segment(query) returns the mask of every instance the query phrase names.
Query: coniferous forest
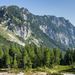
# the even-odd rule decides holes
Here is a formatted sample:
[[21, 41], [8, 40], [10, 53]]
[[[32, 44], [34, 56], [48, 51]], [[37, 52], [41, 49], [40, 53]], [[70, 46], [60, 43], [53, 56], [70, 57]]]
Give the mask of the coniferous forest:
[[0, 49], [0, 68], [24, 68], [22, 69], [30, 68], [34, 68], [41, 67], [45, 66], [49, 68], [53, 67], [55, 65], [71, 65], [75, 63], [75, 50], [73, 49], [68, 49], [65, 51], [63, 51], [58, 48], [54, 48], [52, 49], [41, 46], [42, 47], [37, 47], [37, 46], [33, 44], [27, 45], [24, 47], [22, 47], [16, 44], [12, 44], [14, 45], [10, 45], [10, 47], [6, 46], [1, 46]]

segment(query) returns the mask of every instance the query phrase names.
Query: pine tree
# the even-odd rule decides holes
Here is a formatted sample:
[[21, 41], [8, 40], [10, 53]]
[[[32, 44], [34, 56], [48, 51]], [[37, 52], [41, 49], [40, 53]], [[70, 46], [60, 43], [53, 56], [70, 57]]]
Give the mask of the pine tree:
[[2, 62], [3, 58], [3, 51], [1, 46], [0, 49], [0, 67], [4, 66], [3, 65], [3, 60]]
[[27, 63], [27, 67], [30, 68], [32, 68], [32, 63], [30, 58], [28, 57]]
[[64, 63], [64, 57], [62, 51], [60, 54], [60, 65], [63, 65]]
[[50, 65], [50, 50], [49, 49], [45, 49], [44, 54], [44, 63], [48, 68]]
[[0, 60], [3, 56], [3, 51], [1, 47], [0, 48]]
[[69, 48], [66, 52], [65, 56], [64, 57], [65, 64], [70, 65], [73, 63], [73, 55], [71, 50]]
[[11, 63], [10, 60], [9, 49], [8, 47], [5, 47], [4, 53], [6, 54], [4, 54], [5, 56], [6, 67], [10, 68]]
[[34, 63], [33, 64], [35, 57], [34, 45], [32, 45], [34, 44], [30, 45], [29, 44], [28, 49], [26, 49], [28, 53], [29, 59], [31, 60], [32, 66]]
[[51, 50], [50, 51], [51, 62], [50, 62], [52, 66], [54, 66], [52, 65], [56, 62], [54, 62], [54, 58], [55, 58], [53, 49]]
[[17, 60], [16, 55], [17, 54], [14, 55], [13, 66], [14, 68], [18, 68]]
[[75, 48], [73, 51], [73, 61], [75, 64]]
[[24, 48], [23, 55], [23, 67], [26, 68], [27, 66], [27, 62], [28, 64], [27, 60], [28, 62], [28, 54], [26, 50]]
[[54, 57], [55, 55], [54, 59], [55, 65], [61, 64], [60, 63], [60, 49], [56, 48], [53, 49], [54, 53]]

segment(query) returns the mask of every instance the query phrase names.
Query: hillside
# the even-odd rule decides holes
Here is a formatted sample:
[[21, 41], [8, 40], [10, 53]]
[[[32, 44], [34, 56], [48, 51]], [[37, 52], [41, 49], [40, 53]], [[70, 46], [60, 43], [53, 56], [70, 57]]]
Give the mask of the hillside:
[[4, 6], [0, 7], [0, 36], [1, 36], [7, 40], [12, 41], [10, 42], [14, 42], [23, 46], [25, 46], [27, 44], [33, 43], [38, 46], [38, 47], [42, 45], [48, 47], [54, 48], [57, 47], [62, 49], [69, 48], [74, 48], [75, 46], [75, 29], [74, 25], [71, 24], [69, 20], [67, 20], [63, 17], [59, 17], [47, 15], [42, 16], [31, 14], [33, 13], [29, 12], [29, 10], [25, 8], [20, 8], [17, 6]]

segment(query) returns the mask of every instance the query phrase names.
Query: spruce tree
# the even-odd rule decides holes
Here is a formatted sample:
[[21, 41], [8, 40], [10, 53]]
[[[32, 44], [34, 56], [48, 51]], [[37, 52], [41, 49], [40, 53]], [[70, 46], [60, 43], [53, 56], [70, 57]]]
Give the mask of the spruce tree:
[[5, 47], [4, 54], [5, 52], [5, 57], [6, 67], [10, 68], [11, 62], [10, 60], [9, 49], [8, 47]]
[[44, 63], [48, 68], [50, 65], [50, 51], [47, 47], [44, 52]]
[[28, 54], [26, 50], [24, 48], [23, 55], [23, 67], [26, 68], [27, 68], [28, 58]]
[[15, 53], [13, 63], [13, 68], [18, 68], [17, 60], [16, 56], [17, 56]]
[[0, 48], [0, 60], [3, 56], [3, 51], [1, 47]]

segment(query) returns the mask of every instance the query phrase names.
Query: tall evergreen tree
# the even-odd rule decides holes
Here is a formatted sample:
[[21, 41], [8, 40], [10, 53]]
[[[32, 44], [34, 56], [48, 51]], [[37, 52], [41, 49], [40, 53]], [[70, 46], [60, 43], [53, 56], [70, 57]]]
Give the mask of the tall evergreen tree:
[[60, 64], [60, 49], [56, 48], [54, 48], [53, 50], [54, 52], [54, 57], [55, 55], [54, 60], [54, 61], [56, 65], [59, 64]]
[[26, 68], [27, 68], [28, 58], [28, 54], [25, 48], [23, 51], [23, 67]]
[[55, 64], [54, 59], [55, 57], [53, 49], [51, 50], [50, 51], [51, 62], [50, 62], [53, 67], [54, 62]]
[[51, 66], [50, 65], [50, 50], [46, 48], [44, 52], [44, 62], [47, 67]]
[[66, 52], [65, 56], [64, 57], [65, 64], [70, 65], [73, 63], [73, 57], [72, 52], [69, 48]]
[[1, 46], [0, 48], [0, 67], [2, 67], [3, 63], [3, 51]]
[[13, 68], [18, 68], [17, 60], [16, 56], [17, 57], [16, 53], [14, 56], [13, 64]]
[[11, 62], [10, 60], [9, 49], [8, 47], [5, 47], [4, 53], [5, 57], [6, 67], [10, 68]]

